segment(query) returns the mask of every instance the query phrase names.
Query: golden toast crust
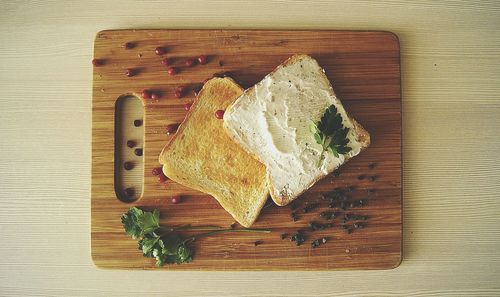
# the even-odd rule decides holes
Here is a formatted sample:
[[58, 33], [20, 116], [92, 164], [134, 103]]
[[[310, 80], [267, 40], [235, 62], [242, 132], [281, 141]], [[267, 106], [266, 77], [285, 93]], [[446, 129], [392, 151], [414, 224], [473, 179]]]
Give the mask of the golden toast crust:
[[222, 120], [215, 117], [214, 113], [218, 110], [224, 110], [242, 94], [243, 89], [230, 78], [213, 78], [206, 83], [175, 134], [160, 153], [159, 160], [163, 167], [165, 175], [176, 182], [211, 195], [243, 226], [250, 227], [256, 219], [267, 199], [269, 193], [266, 179], [265, 166], [247, 153], [224, 132]]

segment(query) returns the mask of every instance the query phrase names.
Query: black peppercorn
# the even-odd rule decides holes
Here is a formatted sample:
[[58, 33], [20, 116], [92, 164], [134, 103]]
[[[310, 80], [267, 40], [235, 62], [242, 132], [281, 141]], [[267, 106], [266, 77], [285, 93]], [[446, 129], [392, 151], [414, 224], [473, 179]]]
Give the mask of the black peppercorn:
[[299, 232], [297, 232], [291, 236], [290, 241], [295, 242], [297, 246], [301, 245], [305, 240], [305, 239], [304, 235]]
[[289, 234], [285, 233], [282, 233], [280, 236], [281, 240], [284, 240], [287, 236]]
[[291, 213], [291, 218], [293, 222], [295, 222], [299, 219], [298, 215], [294, 212]]
[[311, 231], [322, 230], [333, 227], [333, 224], [331, 223], [323, 224], [315, 222], [310, 222], [309, 225]]
[[316, 222], [311, 222], [310, 221], [309, 226], [312, 232], [313, 231], [320, 229], [319, 223], [318, 225]]
[[313, 204], [309, 204], [304, 207], [302, 208], [304, 209], [302, 209], [304, 213], [307, 213], [316, 208], [319, 206], [319, 203], [311, 203]]
[[360, 229], [364, 228], [364, 224], [362, 223], [357, 223], [359, 222], [353, 224], [354, 228]]
[[263, 241], [262, 240], [258, 240], [254, 242], [254, 246], [257, 246], [263, 243]]
[[137, 127], [141, 126], [142, 124], [142, 120], [138, 119], [136, 120], [134, 120], [134, 126]]
[[329, 212], [325, 211], [320, 213], [320, 217], [321, 217], [327, 220], [331, 220], [335, 218], [335, 213], [333, 212]]
[[138, 148], [134, 150], [135, 155], [138, 156], [142, 156], [143, 154], [143, 152], [142, 148]]
[[358, 180], [362, 180], [366, 178], [366, 175], [359, 175], [358, 178]]

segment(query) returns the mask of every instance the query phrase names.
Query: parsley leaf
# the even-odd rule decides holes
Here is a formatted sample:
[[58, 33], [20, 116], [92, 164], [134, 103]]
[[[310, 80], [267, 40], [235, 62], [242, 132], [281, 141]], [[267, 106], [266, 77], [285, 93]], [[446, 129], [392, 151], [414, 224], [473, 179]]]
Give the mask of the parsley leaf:
[[342, 126], [342, 117], [335, 106], [332, 103], [325, 111], [319, 122], [311, 126], [311, 132], [313, 133], [315, 141], [322, 146], [322, 150], [318, 164], [318, 168], [325, 157], [323, 152], [327, 151], [331, 152], [337, 159], [341, 155], [346, 154], [351, 151], [351, 147], [348, 146], [349, 142], [347, 136], [349, 132], [349, 128]]
[[139, 216], [138, 219], [138, 224], [139, 226], [142, 230], [144, 234], [150, 233], [154, 231], [159, 228], [159, 214], [160, 214], [158, 209], [155, 209], [152, 213], [150, 212], [143, 212], [143, 215]]
[[139, 222], [139, 218], [143, 215], [143, 211], [140, 209], [133, 207], [134, 208], [130, 208], [128, 212], [122, 215], [121, 220], [125, 230], [127, 234], [131, 236], [134, 239], [138, 239], [142, 237], [143, 235], [143, 231], [138, 222]]
[[[160, 212], [157, 208], [152, 212], [147, 212], [135, 207], [133, 207], [121, 216], [121, 220], [126, 233], [134, 239], [138, 240], [138, 247], [142, 252], [144, 257], [155, 258], [157, 267], [166, 264], [174, 264], [188, 263], [192, 261], [192, 248], [189, 246], [196, 238], [222, 232], [260, 232], [269, 233], [271, 230], [257, 229], [224, 229], [220, 227], [212, 226], [184, 226], [174, 229], [170, 228], [166, 229], [159, 225]], [[176, 231], [185, 230], [206, 230], [215, 228], [217, 230], [203, 233], [185, 239]]]
[[160, 237], [156, 235], [152, 236], [150, 236], [142, 238], [138, 243], [140, 251], [141, 249], [142, 251], [144, 256], [147, 257], [153, 257], [153, 252], [156, 248], [157, 250], [159, 246]]

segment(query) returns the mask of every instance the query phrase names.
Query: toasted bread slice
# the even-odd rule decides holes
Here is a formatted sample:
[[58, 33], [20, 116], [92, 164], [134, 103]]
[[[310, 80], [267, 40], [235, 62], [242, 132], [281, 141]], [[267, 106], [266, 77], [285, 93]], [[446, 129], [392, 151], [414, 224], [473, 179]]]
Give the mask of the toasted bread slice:
[[[268, 184], [271, 196], [277, 205], [286, 205], [292, 201], [322, 178], [329, 174], [348, 160], [358, 154], [370, 144], [370, 136], [364, 128], [347, 114], [339, 99], [335, 95], [332, 87], [323, 70], [315, 60], [307, 55], [295, 55], [284, 62], [253, 87], [246, 90], [226, 111], [224, 118], [224, 127], [228, 134], [246, 150], [266, 165]], [[336, 158], [332, 152], [323, 152], [322, 146], [316, 142], [310, 126], [319, 121], [328, 107], [333, 104], [342, 118], [342, 125], [350, 129], [347, 135], [351, 151]]]
[[245, 227], [250, 227], [257, 218], [269, 194], [266, 179], [265, 166], [247, 153], [224, 132], [222, 120], [216, 118], [214, 114], [218, 110], [225, 110], [236, 98], [242, 94], [243, 89], [230, 78], [214, 78], [205, 83], [196, 100], [191, 107], [185, 119], [181, 124], [176, 133], [162, 151], [159, 157], [165, 175], [176, 182], [211, 195], [218, 201], [223, 208], [233, 216], [235, 220]]

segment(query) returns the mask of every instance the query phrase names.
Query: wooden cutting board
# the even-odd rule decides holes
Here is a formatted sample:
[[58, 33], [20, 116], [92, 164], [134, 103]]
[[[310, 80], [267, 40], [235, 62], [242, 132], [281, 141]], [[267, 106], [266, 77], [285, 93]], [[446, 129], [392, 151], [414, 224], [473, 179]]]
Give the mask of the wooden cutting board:
[[[207, 270], [297, 270], [384, 269], [397, 267], [401, 261], [402, 233], [402, 170], [400, 56], [398, 38], [390, 32], [370, 31], [258, 31], [236, 30], [111, 30], [99, 32], [95, 40], [94, 56], [103, 63], [93, 70], [91, 230], [92, 259], [97, 266], [105, 268], [128, 268], [151, 269], [155, 267], [153, 259], [143, 257], [137, 246], [137, 242], [125, 235], [119, 216], [133, 206], [161, 210], [161, 224], [176, 226], [188, 224], [229, 226], [234, 221], [213, 198], [170, 181], [162, 184], [151, 173], [152, 169], [159, 166], [157, 159], [160, 151], [171, 136], [165, 134], [165, 127], [169, 124], [181, 122], [186, 113], [182, 105], [194, 99], [193, 92], [181, 100], [174, 96], [175, 88], [180, 85], [193, 86], [218, 72], [228, 72], [245, 88], [252, 86], [278, 65], [294, 53], [306, 53], [317, 59], [331, 81], [337, 94], [350, 114], [370, 132], [373, 142], [368, 149], [344, 165], [337, 176], [333, 174], [319, 182], [293, 205], [299, 218], [296, 222], [291, 220], [291, 206], [280, 207], [270, 204], [263, 210], [258, 220], [252, 227], [274, 229], [270, 234], [226, 233], [200, 239], [193, 246], [195, 253], [192, 263], [166, 266], [158, 269]], [[121, 185], [115, 176], [115, 162], [122, 162], [123, 155], [115, 157], [115, 137], [121, 129], [130, 130], [133, 124], [115, 129], [115, 115], [117, 99], [132, 95], [140, 96], [142, 89], [156, 90], [161, 96], [157, 101], [147, 100], [137, 117], [144, 113], [144, 140], [136, 144], [144, 149], [144, 166], [137, 166], [131, 172], [144, 181], [141, 197], [133, 202], [124, 202], [117, 198], [115, 187]], [[334, 220], [334, 227], [321, 231], [305, 232], [307, 240], [303, 245], [297, 246], [287, 238], [282, 240], [279, 234], [307, 230], [310, 221], [322, 222], [318, 212], [328, 210], [327, 203], [319, 197], [335, 188], [353, 186], [352, 200], [364, 199], [367, 205], [337, 212], [367, 216], [366, 226], [349, 234], [340, 225], [342, 215]], [[208, 64], [189, 67], [184, 66], [185, 59], [195, 58], [201, 54], [208, 55]], [[179, 72], [170, 77], [161, 60], [167, 56]], [[327, 243], [317, 248], [311, 248], [311, 242], [324, 236], [329, 238]], [[302, 207], [319, 201], [320, 207], [308, 213], [302, 213]], [[183, 202], [175, 205], [170, 200], [173, 195], [182, 195]], [[155, 55], [155, 47], [164, 47], [168, 53], [162, 56]], [[122, 48], [125, 42], [133, 42], [133, 49]], [[135, 76], [126, 76], [126, 69], [133, 69]], [[263, 242], [256, 246], [255, 241]]]

